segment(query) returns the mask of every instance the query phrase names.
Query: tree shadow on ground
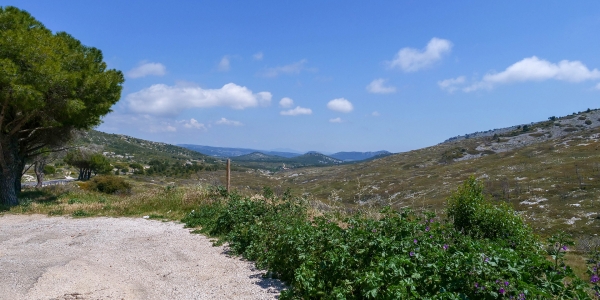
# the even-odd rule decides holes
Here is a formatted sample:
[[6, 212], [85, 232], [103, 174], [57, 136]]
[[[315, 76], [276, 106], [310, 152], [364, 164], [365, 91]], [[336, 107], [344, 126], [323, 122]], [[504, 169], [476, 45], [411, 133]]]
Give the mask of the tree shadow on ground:
[[49, 187], [48, 188], [36, 189], [27, 189], [22, 191], [19, 195], [19, 201], [21, 202], [26, 199], [31, 202], [34, 202], [42, 204], [52, 204], [56, 203], [62, 193], [53, 188]]

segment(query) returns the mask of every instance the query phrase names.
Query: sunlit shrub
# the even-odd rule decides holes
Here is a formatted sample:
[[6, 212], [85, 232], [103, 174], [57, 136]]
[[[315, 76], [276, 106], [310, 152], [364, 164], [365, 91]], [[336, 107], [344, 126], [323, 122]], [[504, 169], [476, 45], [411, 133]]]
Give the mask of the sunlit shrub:
[[91, 179], [87, 185], [83, 186], [79, 186], [88, 190], [92, 190], [108, 194], [123, 194], [131, 192], [131, 185], [122, 178], [120, 177], [109, 175], [104, 175], [100, 176], [96, 176]]

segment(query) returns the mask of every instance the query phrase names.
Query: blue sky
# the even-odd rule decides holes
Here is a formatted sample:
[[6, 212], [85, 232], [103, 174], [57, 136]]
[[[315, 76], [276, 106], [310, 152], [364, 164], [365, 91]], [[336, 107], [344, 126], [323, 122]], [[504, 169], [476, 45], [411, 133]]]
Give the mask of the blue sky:
[[126, 76], [122, 97], [98, 130], [162, 142], [265, 149], [314, 150], [328, 152], [385, 150], [399, 152], [433, 145], [453, 136], [542, 120], [600, 106], [600, 1], [208, 1], [8, 1], [3, 2], [28, 11], [53, 31], [66, 31], [87, 45], [101, 49], [109, 66], [123, 71]]

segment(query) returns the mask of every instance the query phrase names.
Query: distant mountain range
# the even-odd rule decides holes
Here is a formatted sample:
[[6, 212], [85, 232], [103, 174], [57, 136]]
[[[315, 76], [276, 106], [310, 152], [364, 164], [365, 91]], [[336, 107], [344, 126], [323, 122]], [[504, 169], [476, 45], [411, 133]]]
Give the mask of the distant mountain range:
[[320, 155], [322, 161], [329, 161], [325, 164], [335, 164], [345, 162], [359, 161], [382, 157], [393, 154], [387, 151], [363, 152], [340, 152], [329, 155], [325, 155], [315, 151], [310, 151], [304, 154], [295, 152], [273, 151], [242, 148], [215, 147], [190, 144], [178, 144], [177, 146], [183, 147], [207, 155], [216, 157], [229, 158], [235, 161], [255, 161], [284, 162], [286, 159], [297, 158], [292, 161], [305, 161], [308, 156], [311, 160]]

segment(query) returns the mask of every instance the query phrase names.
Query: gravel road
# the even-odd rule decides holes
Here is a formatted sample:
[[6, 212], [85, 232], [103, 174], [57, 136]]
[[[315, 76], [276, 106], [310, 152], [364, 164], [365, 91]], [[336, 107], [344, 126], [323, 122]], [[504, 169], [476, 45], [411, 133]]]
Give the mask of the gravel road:
[[262, 278], [262, 272], [254, 268], [253, 264], [235, 257], [228, 256], [224, 247], [214, 247], [206, 237], [190, 233], [182, 224], [136, 218], [88, 218], [76, 219], [61, 217], [48, 217], [41, 215], [0, 215], [0, 299], [128, 299], [276, 299], [283, 287], [282, 283], [276, 280]]

